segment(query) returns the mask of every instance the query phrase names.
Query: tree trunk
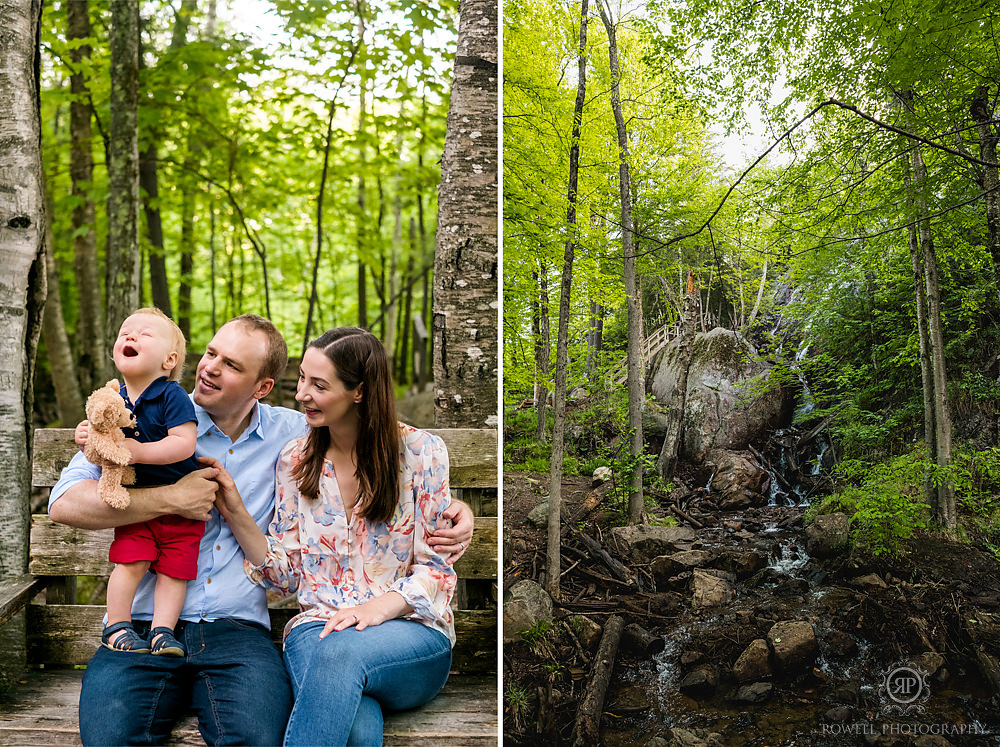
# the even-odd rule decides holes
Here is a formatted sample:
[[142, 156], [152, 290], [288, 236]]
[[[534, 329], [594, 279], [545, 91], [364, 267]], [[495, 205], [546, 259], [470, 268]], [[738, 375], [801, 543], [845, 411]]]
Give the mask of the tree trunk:
[[624, 619], [618, 615], [612, 615], [605, 624], [600, 644], [594, 659], [594, 663], [586, 690], [580, 702], [575, 728], [574, 747], [587, 747], [600, 744], [599, 726], [606, 694], [613, 670], [615, 660], [625, 625]]
[[[550, 466], [550, 484], [547, 529], [546, 589], [555, 601], [559, 599], [561, 567], [560, 519], [561, 505], [561, 484], [563, 473], [566, 389], [567, 383], [569, 322], [573, 266], [576, 243], [576, 213], [581, 130], [586, 91], [586, 56], [588, 0], [581, 0], [580, 29], [578, 52], [578, 84], [570, 144], [567, 202], [567, 221], [569, 236], [565, 242], [557, 328], [555, 373], [553, 391], [554, 420]], [[541, 404], [543, 414], [545, 405], [544, 400]]]
[[[28, 565], [32, 384], [36, 351], [45, 296], [44, 229], [46, 220], [43, 187], [43, 170], [40, 150], [39, 77], [38, 59], [41, 0], [9, 0], [5, 4], [5, 27], [0, 39], [0, 54], [5, 64], [0, 80], [0, 191], [4, 195], [0, 215], [0, 261], [4, 269], [4, 282], [0, 284], [0, 433], [0, 457], [4, 489], [0, 493], [0, 581], [26, 573]], [[0, 630], [0, 690], [13, 683], [25, 665], [25, 619], [22, 611]]]
[[[390, 261], [388, 273], [388, 296], [386, 300], [388, 307], [385, 313], [385, 326], [386, 332], [383, 339], [386, 349], [393, 360], [396, 352], [396, 335], [399, 316], [399, 304], [396, 299], [401, 286], [397, 271], [399, 260], [403, 253], [403, 230], [402, 197], [403, 184], [401, 162], [397, 167], [395, 177], [393, 207], [393, 231]], [[396, 135], [397, 152], [402, 153], [403, 139], [402, 129], [398, 129]], [[405, 116], [405, 96], [401, 96], [399, 116], [402, 121]]]
[[111, 0], [110, 50], [111, 62], [109, 198], [107, 276], [107, 320], [105, 332], [106, 347], [102, 354], [108, 354], [122, 322], [136, 308], [139, 280], [138, 232], [139, 214], [139, 166], [137, 118], [138, 92], [138, 39], [139, 19], [138, 5], [130, 0]]
[[44, 246], [47, 287], [47, 296], [44, 309], [42, 333], [58, 410], [61, 427], [73, 427], [85, 417], [83, 400], [63, 315], [58, 270], [52, 244], [52, 215], [51, 202], [47, 200], [44, 240]]
[[[995, 281], [1000, 302], [1000, 176], [998, 176], [998, 166], [984, 166], [982, 183], [989, 236], [989, 252], [993, 261]], [[980, 148], [980, 160], [997, 165], [997, 136], [992, 127], [992, 113], [989, 106], [989, 86], [978, 86], [975, 91], [970, 110], [971, 115], [977, 126]]]
[[750, 314], [746, 322], [746, 329], [751, 329], [760, 307], [766, 285], [767, 274], [768, 266], [766, 261], [763, 266], [761, 278], [756, 299]]
[[195, 245], [194, 216], [196, 205], [196, 193], [193, 185], [185, 180], [181, 187], [183, 189], [181, 211], [180, 271], [178, 280], [177, 313], [176, 320], [186, 340], [190, 340], [192, 304], [191, 298], [192, 292], [193, 257]]
[[693, 271], [689, 271], [687, 292], [685, 298], [683, 328], [679, 342], [679, 371], [677, 388], [672, 395], [667, 420], [665, 437], [657, 463], [657, 468], [665, 481], [669, 482], [673, 478], [677, 463], [680, 439], [685, 412], [688, 376], [693, 352], [698, 301], [697, 290], [694, 284]]
[[414, 258], [418, 252], [415, 220], [411, 217], [408, 222], [409, 252], [406, 271], [407, 285], [404, 299], [403, 312], [403, 319], [400, 330], [399, 375], [399, 382], [405, 384], [412, 381], [410, 374], [411, 361], [410, 350], [410, 330], [412, 323], [413, 286], [416, 279], [414, 275]]
[[631, 434], [630, 456], [634, 465], [629, 498], [629, 522], [635, 524], [641, 521], [644, 508], [641, 457], [644, 448], [641, 413], [645, 397], [644, 384], [644, 364], [642, 353], [641, 301], [636, 279], [630, 182], [628, 136], [620, 100], [619, 82], [620, 78], [615, 30], [602, 3], [598, 0], [598, 8], [609, 39], [609, 54], [612, 83], [611, 103], [617, 128], [619, 159], [619, 187], [621, 203], [621, 223], [624, 265], [624, 280], [628, 313], [627, 376], [629, 423]]
[[358, 297], [358, 326], [364, 329], [368, 329], [366, 268], [365, 258], [367, 249], [366, 232], [365, 228], [367, 217], [367, 203], [365, 173], [366, 165], [366, 150], [364, 135], [366, 127], [367, 109], [366, 97], [367, 91], [367, 64], [366, 47], [364, 39], [366, 28], [365, 15], [366, 5], [364, 0], [357, 1], [360, 77], [360, 93], [358, 131], [359, 166], [357, 201], [358, 210], [356, 235], [358, 263], [357, 269]]
[[548, 391], [547, 384], [550, 374], [550, 350], [551, 346], [547, 271], [544, 262], [540, 261], [538, 271], [534, 273], [538, 292], [536, 319], [534, 354], [535, 362], [535, 377], [536, 439], [543, 444], [548, 440], [547, 428], [547, 407]]
[[332, 142], [332, 131], [336, 101], [335, 97], [331, 100], [328, 110], [328, 118], [326, 134], [324, 142], [323, 163], [317, 196], [316, 219], [316, 246], [312, 270], [311, 290], [309, 300], [301, 355], [303, 357], [311, 339], [313, 318], [318, 298], [318, 276], [321, 259], [323, 236], [323, 208], [326, 182], [328, 177], [329, 159]]
[[157, 164], [158, 154], [156, 144], [151, 141], [139, 160], [139, 182], [141, 190], [143, 207], [146, 219], [147, 234], [150, 242], [149, 254], [149, 277], [153, 304], [169, 316], [173, 316], [170, 297], [160, 210], [158, 206], [159, 200]]
[[587, 350], [586, 371], [591, 380], [596, 380], [596, 372], [598, 361], [598, 357], [602, 348], [603, 340], [603, 329], [605, 309], [603, 305], [591, 299], [589, 307], [589, 330], [587, 340]]
[[498, 188], [497, 3], [493, 0], [461, 0], [458, 44], [448, 115], [438, 200], [438, 225], [434, 269], [433, 321], [432, 325], [435, 393], [435, 421], [438, 427], [497, 427], [498, 280], [497, 207]]
[[[79, 345], [79, 368], [81, 391], [91, 391], [108, 379], [108, 367], [104, 356], [100, 354], [104, 347], [104, 308], [102, 303], [96, 232], [96, 211], [91, 192], [94, 177], [93, 172], [91, 113], [90, 104], [85, 100], [89, 95], [85, 78], [76, 67], [90, 61], [91, 47], [86, 42], [71, 48], [70, 57], [74, 64], [74, 71], [69, 78], [73, 97], [70, 106], [71, 143], [70, 148], [70, 172], [75, 203], [72, 215], [74, 262], [79, 311], [76, 332]], [[69, 42], [80, 42], [90, 37], [89, 0], [78, 0], [66, 4]]]
[[[923, 261], [927, 305], [931, 368], [934, 387], [935, 460], [939, 468], [947, 468], [952, 461], [950, 404], [948, 396], [940, 294], [936, 256], [928, 212], [926, 170], [919, 147], [913, 146], [911, 153], [914, 185], [918, 212], [918, 232]], [[954, 484], [949, 481], [942, 481], [938, 487], [934, 518], [949, 531], [955, 529], [957, 521], [955, 503]]]

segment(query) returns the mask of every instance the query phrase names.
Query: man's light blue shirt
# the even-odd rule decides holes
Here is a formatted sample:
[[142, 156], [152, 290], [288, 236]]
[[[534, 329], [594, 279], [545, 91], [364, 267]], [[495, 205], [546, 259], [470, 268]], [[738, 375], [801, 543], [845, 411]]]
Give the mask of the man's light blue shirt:
[[[265, 533], [273, 515], [275, 466], [280, 452], [287, 442], [308, 432], [304, 416], [295, 410], [258, 403], [252, 413], [250, 423], [234, 444], [215, 424], [203, 408], [194, 404], [198, 423], [196, 456], [214, 457], [232, 475], [247, 508], [257, 524]], [[264, 588], [250, 582], [243, 570], [244, 555], [229, 527], [214, 508], [200, 544], [197, 579], [188, 582], [186, 599], [180, 618], [187, 621], [213, 621], [220, 618], [238, 618], [270, 627]], [[49, 508], [73, 485], [83, 480], [98, 479], [101, 471], [78, 452], [63, 471], [49, 498]], [[133, 619], [152, 620], [155, 573], [147, 573], [138, 590], [132, 608]]]

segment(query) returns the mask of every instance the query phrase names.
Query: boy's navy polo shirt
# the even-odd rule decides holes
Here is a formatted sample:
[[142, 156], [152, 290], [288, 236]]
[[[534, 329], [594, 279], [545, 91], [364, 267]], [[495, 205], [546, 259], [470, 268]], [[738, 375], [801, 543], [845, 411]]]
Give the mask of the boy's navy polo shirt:
[[[136, 428], [126, 427], [122, 429], [126, 437], [145, 443], [160, 441], [166, 437], [170, 428], [189, 422], [197, 422], [193, 403], [178, 382], [169, 380], [165, 377], [160, 377], [149, 385], [138, 398], [136, 402], [131, 401], [123, 384], [120, 389], [120, 393], [137, 422]], [[162, 465], [134, 464], [136, 479], [134, 487], [149, 487], [176, 483], [177, 479], [201, 467], [193, 453], [189, 458], [175, 463]]]

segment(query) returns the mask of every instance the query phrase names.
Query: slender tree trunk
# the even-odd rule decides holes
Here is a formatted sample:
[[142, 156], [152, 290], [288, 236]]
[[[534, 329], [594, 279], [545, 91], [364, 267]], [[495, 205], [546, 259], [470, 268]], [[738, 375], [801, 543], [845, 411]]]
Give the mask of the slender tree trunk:
[[[924, 276], [927, 302], [928, 328], [930, 347], [931, 372], [934, 384], [934, 402], [936, 463], [940, 469], [950, 466], [952, 459], [950, 406], [947, 389], [942, 315], [936, 253], [928, 214], [926, 170], [919, 147], [915, 145], [911, 152], [914, 188], [919, 218], [917, 227], [924, 266]], [[949, 481], [942, 481], [938, 487], [935, 518], [947, 530], [955, 530], [957, 522], [955, 503], [954, 485]]]
[[547, 384], [550, 374], [550, 351], [551, 347], [549, 314], [548, 279], [545, 263], [540, 260], [538, 271], [534, 273], [536, 287], [538, 291], [538, 298], [533, 300], [537, 308], [536, 317], [537, 328], [535, 332], [534, 359], [535, 375], [536, 439], [541, 443], [548, 441], [547, 426], [547, 407], [548, 391]]
[[587, 340], [587, 351], [586, 370], [589, 377], [593, 380], [595, 379], [598, 359], [603, 343], [603, 329], [605, 310], [604, 306], [591, 299], [589, 306], [589, 330]]
[[567, 200], [567, 222], [570, 237], [565, 242], [556, 344], [556, 362], [553, 395], [554, 422], [550, 466], [550, 482], [547, 533], [546, 589], [553, 599], [559, 600], [561, 568], [561, 484], [563, 473], [565, 418], [565, 405], [567, 382], [569, 322], [573, 266], [576, 243], [576, 214], [581, 132], [586, 90], [588, 0], [581, 0], [579, 45], [577, 50], [578, 66], [578, 83], [571, 138]]
[[[73, 97], [70, 105], [71, 142], [70, 147], [70, 172], [75, 203], [72, 215], [74, 262], [79, 312], [76, 332], [79, 345], [79, 368], [81, 391], [91, 391], [102, 384], [108, 377], [107, 365], [101, 352], [104, 348], [104, 308], [102, 302], [96, 231], [96, 210], [90, 189], [94, 179], [93, 172], [91, 113], [86, 77], [75, 68], [69, 80]], [[66, 4], [69, 41], [81, 43], [71, 48], [70, 55], [75, 67], [88, 62], [91, 55], [91, 46], [81, 41], [90, 38], [89, 0], [78, 0]]]
[[[0, 580], [15, 578], [26, 572], [28, 565], [32, 390], [35, 358], [45, 297], [44, 227], [46, 222], [40, 141], [39, 88], [39, 33], [42, 3], [38, 0], [7, 0], [4, 31], [0, 38], [0, 56], [5, 61], [0, 81], [0, 191], [4, 195], [0, 226], [0, 262], [4, 269], [0, 292], [0, 427], [0, 458], [4, 488], [0, 493]], [[22, 611], [0, 629], [0, 690], [15, 682], [25, 664], [25, 617]]]
[[768, 266], [766, 261], [763, 266], [760, 282], [756, 299], [753, 307], [746, 323], [746, 328], [750, 329], [752, 326], [759, 310], [766, 285]]
[[217, 309], [216, 288], [216, 260], [215, 237], [215, 208], [209, 201], [210, 233], [209, 239], [210, 259], [210, 288], [211, 310], [211, 330], [214, 332], [217, 328], [217, 317], [216, 313]]
[[[989, 251], [993, 262], [996, 287], [1000, 303], [1000, 176], [998, 176], [998, 166], [984, 166], [982, 183], [989, 236]], [[997, 165], [997, 144], [998, 138], [992, 126], [992, 112], [989, 106], [989, 86], [978, 86], [975, 91], [970, 109], [971, 116], [977, 125], [980, 148], [980, 160]]]
[[[403, 253], [402, 176], [401, 163], [397, 168], [394, 181], [393, 218], [393, 231], [390, 262], [388, 272], [388, 297], [386, 301], [388, 307], [385, 313], [385, 324], [386, 332], [382, 340], [391, 357], [395, 355], [397, 326], [399, 317], [399, 305], [396, 298], [400, 288], [400, 279], [397, 274], [397, 266]], [[396, 135], [397, 152], [401, 154], [403, 145], [402, 130], [398, 129]], [[399, 116], [402, 121], [405, 116], [405, 96], [401, 96]]]
[[190, 340], [192, 304], [192, 283], [194, 250], [195, 246], [194, 216], [196, 205], [196, 193], [192, 184], [185, 182], [182, 187], [180, 265], [177, 301], [177, 315], [176, 320], [186, 340]]
[[366, 47], [364, 39], [366, 28], [365, 16], [366, 6], [365, 0], [358, 0], [356, 5], [358, 18], [357, 24], [360, 54], [360, 92], [358, 134], [359, 164], [357, 203], [358, 210], [357, 225], [357, 265], [358, 327], [368, 329], [366, 266], [365, 259], [367, 247], [365, 224], [367, 219], [366, 188], [365, 174], [366, 166], [366, 149], [364, 138], [366, 128], [367, 108], [366, 98], [367, 92], [367, 62]]
[[698, 301], [697, 290], [694, 284], [693, 271], [689, 271], [687, 292], [685, 298], [683, 329], [679, 342], [678, 358], [680, 366], [677, 387], [671, 398], [665, 437], [657, 463], [658, 470], [666, 482], [672, 480], [677, 464], [680, 439], [685, 413], [688, 376], [693, 353]]
[[411, 361], [410, 350], [410, 330], [412, 323], [412, 312], [414, 276], [414, 258], [418, 252], [417, 245], [416, 224], [412, 216], [408, 222], [409, 252], [406, 271], [407, 286], [404, 298], [404, 314], [400, 330], [399, 381], [405, 383], [412, 381], [410, 374]]
[[131, 0], [111, 0], [110, 50], [111, 60], [109, 199], [109, 242], [107, 262], [107, 320], [105, 334], [106, 345], [105, 354], [110, 351], [122, 321], [134, 310], [138, 299], [139, 275], [138, 231], [139, 217], [139, 166], [137, 117], [138, 97], [138, 50], [139, 16], [138, 5]]
[[[936, 459], [936, 432], [934, 398], [934, 379], [932, 374], [927, 319], [927, 302], [924, 281], [924, 262], [919, 243], [916, 224], [911, 223], [908, 229], [908, 239], [915, 295], [917, 329], [919, 344], [922, 391], [923, 395], [925, 452], [928, 460]], [[926, 468], [924, 476], [924, 493], [927, 504], [931, 506], [937, 506], [937, 493], [933, 483], [931, 471]], [[904, 177], [907, 190], [912, 191], [909, 163], [905, 163]], [[909, 201], [912, 207], [914, 201], [911, 191]], [[915, 206], [912, 213], [916, 214]]]
[[438, 225], [434, 267], [433, 344], [435, 399], [435, 421], [438, 427], [496, 427], [499, 421], [497, 409], [498, 337], [498, 277], [497, 206], [498, 190], [497, 3], [493, 0], [461, 0], [458, 41], [444, 147], [438, 202]]
[[42, 338], [44, 342], [59, 414], [61, 427], [73, 427], [85, 417], [81, 391], [63, 315], [59, 279], [59, 274], [52, 244], [51, 202], [47, 199], [44, 242], [47, 288], [48, 292], [44, 308]]
[[627, 382], [629, 408], [629, 427], [631, 431], [631, 455], [635, 464], [629, 499], [629, 522], [635, 524], [641, 521], [644, 508], [642, 469], [639, 459], [644, 449], [641, 412], [645, 397], [644, 386], [644, 362], [642, 356], [641, 302], [636, 279], [630, 182], [628, 136], [620, 100], [619, 82], [620, 78], [615, 30], [602, 3], [598, 0], [597, 4], [609, 39], [609, 52], [612, 87], [611, 103], [616, 123], [619, 155], [619, 186], [621, 202], [621, 223], [624, 265], [624, 277], [628, 311]]
[[173, 316], [170, 295], [161, 217], [158, 205], [159, 201], [157, 162], [158, 157], [157, 146], [151, 141], [139, 159], [139, 182], [141, 190], [143, 207], [145, 213], [147, 233], [150, 242], [149, 253], [149, 277], [153, 304], [169, 316]]

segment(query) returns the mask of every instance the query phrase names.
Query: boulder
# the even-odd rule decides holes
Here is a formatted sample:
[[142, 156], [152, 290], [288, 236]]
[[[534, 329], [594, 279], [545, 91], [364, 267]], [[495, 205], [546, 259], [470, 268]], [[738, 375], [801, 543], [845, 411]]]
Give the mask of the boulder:
[[569, 620], [569, 624], [583, 647], [589, 650], [595, 650], [599, 643], [602, 633], [602, 627], [591, 619], [583, 615], [573, 615]]
[[523, 580], [518, 582], [504, 592], [503, 621], [504, 642], [511, 642], [519, 640], [521, 634], [529, 630], [540, 620], [551, 624], [553, 617], [553, 604], [550, 595], [538, 584], [530, 580]]
[[767, 558], [763, 553], [749, 550], [726, 550], [719, 554], [717, 558], [711, 563], [713, 567], [733, 573], [737, 579], [742, 580], [750, 577], [767, 567]]
[[739, 657], [733, 666], [734, 677], [740, 682], [756, 681], [771, 674], [770, 655], [770, 649], [765, 639], [757, 639], [752, 641]]
[[818, 645], [813, 626], [809, 622], [801, 621], [781, 621], [773, 625], [767, 635], [767, 639], [774, 653], [776, 663], [786, 672], [804, 668], [813, 662], [818, 652]]
[[725, 741], [720, 734], [708, 732], [704, 730], [692, 730], [676, 727], [669, 729], [670, 740], [668, 743], [670, 747], [725, 747]]
[[826, 647], [825, 654], [827, 658], [840, 659], [852, 657], [858, 653], [858, 646], [854, 637], [847, 633], [837, 630], [832, 630], [826, 635], [825, 640]]
[[935, 652], [926, 652], [911, 659], [911, 664], [924, 672], [929, 676], [936, 674], [945, 665], [945, 660], [943, 656]]
[[739, 703], [756, 704], [765, 702], [770, 696], [773, 690], [773, 686], [771, 683], [759, 682], [740, 687], [731, 698], [732, 701]]
[[886, 589], [889, 587], [880, 576], [874, 573], [870, 573], [851, 580], [852, 585], [864, 590]]
[[612, 528], [611, 533], [613, 544], [629, 555], [635, 562], [648, 563], [658, 556], [669, 554], [677, 551], [690, 549], [696, 538], [696, 532], [688, 527], [653, 526], [645, 524]]
[[818, 515], [815, 519], [806, 529], [806, 550], [812, 557], [829, 557], [837, 554], [847, 549], [850, 544], [850, 530], [849, 519], [844, 513], [838, 513]]
[[[720, 327], [695, 336], [689, 370], [684, 420], [681, 458], [691, 458], [711, 448], [741, 449], [763, 436], [768, 428], [777, 427], [792, 411], [795, 393], [792, 387], [778, 383], [770, 384], [771, 364], [761, 360], [753, 345], [736, 332]], [[678, 342], [674, 341], [665, 348], [651, 380], [650, 389], [656, 400], [669, 406], [680, 377], [680, 359]]]
[[711, 552], [702, 550], [687, 550], [654, 558], [650, 567], [651, 574], [657, 579], [668, 579], [680, 573], [699, 567], [707, 566], [715, 558]]
[[769, 478], [766, 472], [758, 466], [749, 451], [734, 451], [722, 449], [712, 449], [705, 454], [705, 461], [715, 467], [711, 487], [711, 494], [721, 510], [738, 510], [755, 505], [760, 505], [766, 502], [765, 487]]
[[595, 469], [592, 476], [592, 487], [595, 487], [611, 479], [612, 475], [612, 472], [610, 468], [606, 466], [602, 466]]
[[682, 679], [678, 686], [679, 690], [686, 695], [697, 700], [709, 697], [713, 694], [719, 682], [718, 672], [715, 666], [708, 664], [702, 664], [694, 669]]
[[713, 569], [704, 569], [698, 568], [693, 571], [692, 587], [693, 591], [692, 605], [695, 609], [720, 606], [732, 600], [735, 595], [734, 584], [735, 576], [727, 572]]

